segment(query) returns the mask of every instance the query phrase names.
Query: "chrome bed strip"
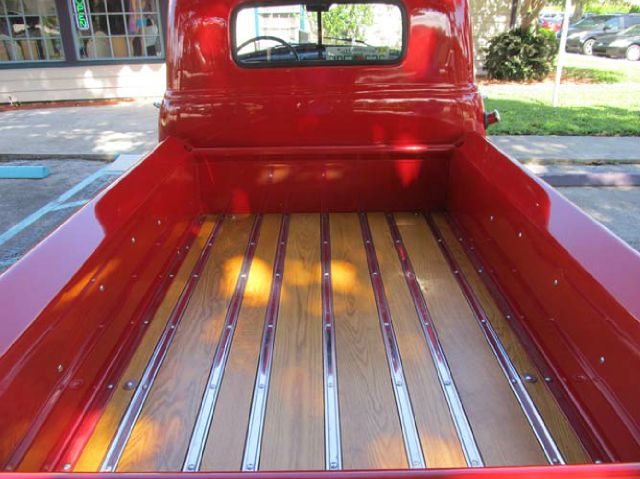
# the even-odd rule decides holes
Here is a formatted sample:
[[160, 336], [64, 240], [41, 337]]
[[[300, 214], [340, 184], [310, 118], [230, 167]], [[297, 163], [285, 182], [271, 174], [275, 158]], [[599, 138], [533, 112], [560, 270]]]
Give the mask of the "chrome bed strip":
[[266, 311], [257, 372], [254, 389], [242, 465], [242, 471], [253, 471], [258, 469], [269, 387], [274, 348], [276, 330], [279, 308], [289, 227], [289, 214], [283, 214], [275, 257], [270, 294]]
[[145, 369], [134, 394], [113, 438], [100, 468], [100, 472], [111, 472], [115, 471], [129, 439], [136, 422], [140, 414], [180, 323], [192, 294], [209, 258], [211, 250], [216, 240], [224, 220], [224, 215], [221, 215], [212, 230], [206, 244], [201, 253], [174, 309]]
[[471, 467], [483, 467], [483, 461], [457, 389], [454, 382], [453, 378], [424, 297], [417, 279], [399, 230], [395, 221], [393, 214], [387, 212], [386, 217], [398, 256], [401, 263], [406, 281], [415, 306], [424, 335], [435, 365], [441, 385], [457, 431], [467, 463]]
[[360, 222], [370, 275], [378, 313], [378, 317], [383, 338], [398, 412], [402, 429], [405, 448], [407, 456], [409, 467], [414, 468], [425, 468], [426, 464], [423, 454], [412, 405], [403, 369], [399, 350], [393, 326], [392, 319], [382, 279], [376, 252], [366, 213], [359, 213]]
[[442, 252], [478, 322], [492, 350], [509, 382], [510, 386], [535, 434], [548, 461], [555, 465], [566, 463], [554, 439], [540, 415], [508, 353], [488, 318], [485, 311], [463, 273], [453, 255], [440, 230], [431, 216], [425, 214], [425, 219], [438, 243]]
[[326, 212], [321, 217], [321, 241], [322, 291], [323, 329], [323, 355], [324, 389], [325, 427], [325, 469], [332, 470], [342, 469], [342, 458], [339, 411], [337, 366], [336, 361], [335, 328], [333, 309], [331, 270], [331, 253], [329, 216]]
[[214, 354], [212, 366], [186, 454], [183, 470], [190, 472], [199, 470], [201, 465], [203, 455], [220, 388], [234, 333], [241, 307], [251, 265], [257, 246], [263, 215], [257, 214], [251, 232], [238, 279], [227, 312], [221, 336]]

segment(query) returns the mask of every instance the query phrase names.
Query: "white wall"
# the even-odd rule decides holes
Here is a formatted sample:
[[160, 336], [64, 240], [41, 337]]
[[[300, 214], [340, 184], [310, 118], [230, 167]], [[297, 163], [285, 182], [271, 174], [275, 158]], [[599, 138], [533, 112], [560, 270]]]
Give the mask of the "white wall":
[[112, 65], [11, 69], [0, 70], [0, 103], [45, 101], [125, 98], [162, 97], [166, 87], [165, 66], [162, 62], [154, 64]]
[[482, 72], [483, 68], [484, 56], [483, 49], [487, 47], [490, 38], [509, 29], [509, 25], [511, 17], [512, 0], [469, 0], [471, 21], [473, 34], [474, 58], [477, 72]]

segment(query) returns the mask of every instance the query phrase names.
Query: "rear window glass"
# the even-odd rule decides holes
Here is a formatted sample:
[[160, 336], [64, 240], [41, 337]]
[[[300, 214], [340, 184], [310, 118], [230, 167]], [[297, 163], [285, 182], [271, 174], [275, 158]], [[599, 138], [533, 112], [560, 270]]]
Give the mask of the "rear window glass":
[[249, 5], [240, 8], [233, 17], [233, 49], [235, 61], [244, 66], [297, 66], [327, 64], [377, 64], [394, 63], [400, 60], [404, 52], [405, 24], [403, 12], [396, 3], [332, 3], [324, 2], [313, 4]]

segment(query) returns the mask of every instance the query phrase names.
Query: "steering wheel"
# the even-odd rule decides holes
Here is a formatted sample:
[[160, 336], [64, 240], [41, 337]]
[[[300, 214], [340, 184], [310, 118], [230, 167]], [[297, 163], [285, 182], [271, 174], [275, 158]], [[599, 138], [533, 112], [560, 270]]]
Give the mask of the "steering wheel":
[[294, 56], [296, 61], [300, 61], [300, 57], [293, 46], [284, 40], [278, 37], [272, 36], [257, 36], [244, 42], [238, 46], [236, 51], [240, 52], [239, 51], [246, 46], [252, 43], [262, 40], [271, 40], [281, 44], [286, 47], [292, 52]]

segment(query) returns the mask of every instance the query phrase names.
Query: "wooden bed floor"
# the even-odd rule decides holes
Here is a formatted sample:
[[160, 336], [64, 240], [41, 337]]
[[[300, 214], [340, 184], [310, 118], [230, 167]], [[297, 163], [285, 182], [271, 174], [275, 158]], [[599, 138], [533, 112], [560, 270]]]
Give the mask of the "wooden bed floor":
[[[199, 233], [73, 470], [172, 471], [378, 469], [548, 464], [554, 460], [545, 441], [540, 439], [540, 427], [547, 432], [562, 463], [591, 462], [544, 381], [521, 382], [525, 374], [539, 375], [442, 214], [323, 214], [206, 216]], [[488, 321], [518, 377], [510, 378], [486, 333]], [[515, 383], [523, 386], [542, 425], [531, 423], [531, 414], [516, 395]], [[460, 280], [464, 278], [484, 315], [480, 318]]]

